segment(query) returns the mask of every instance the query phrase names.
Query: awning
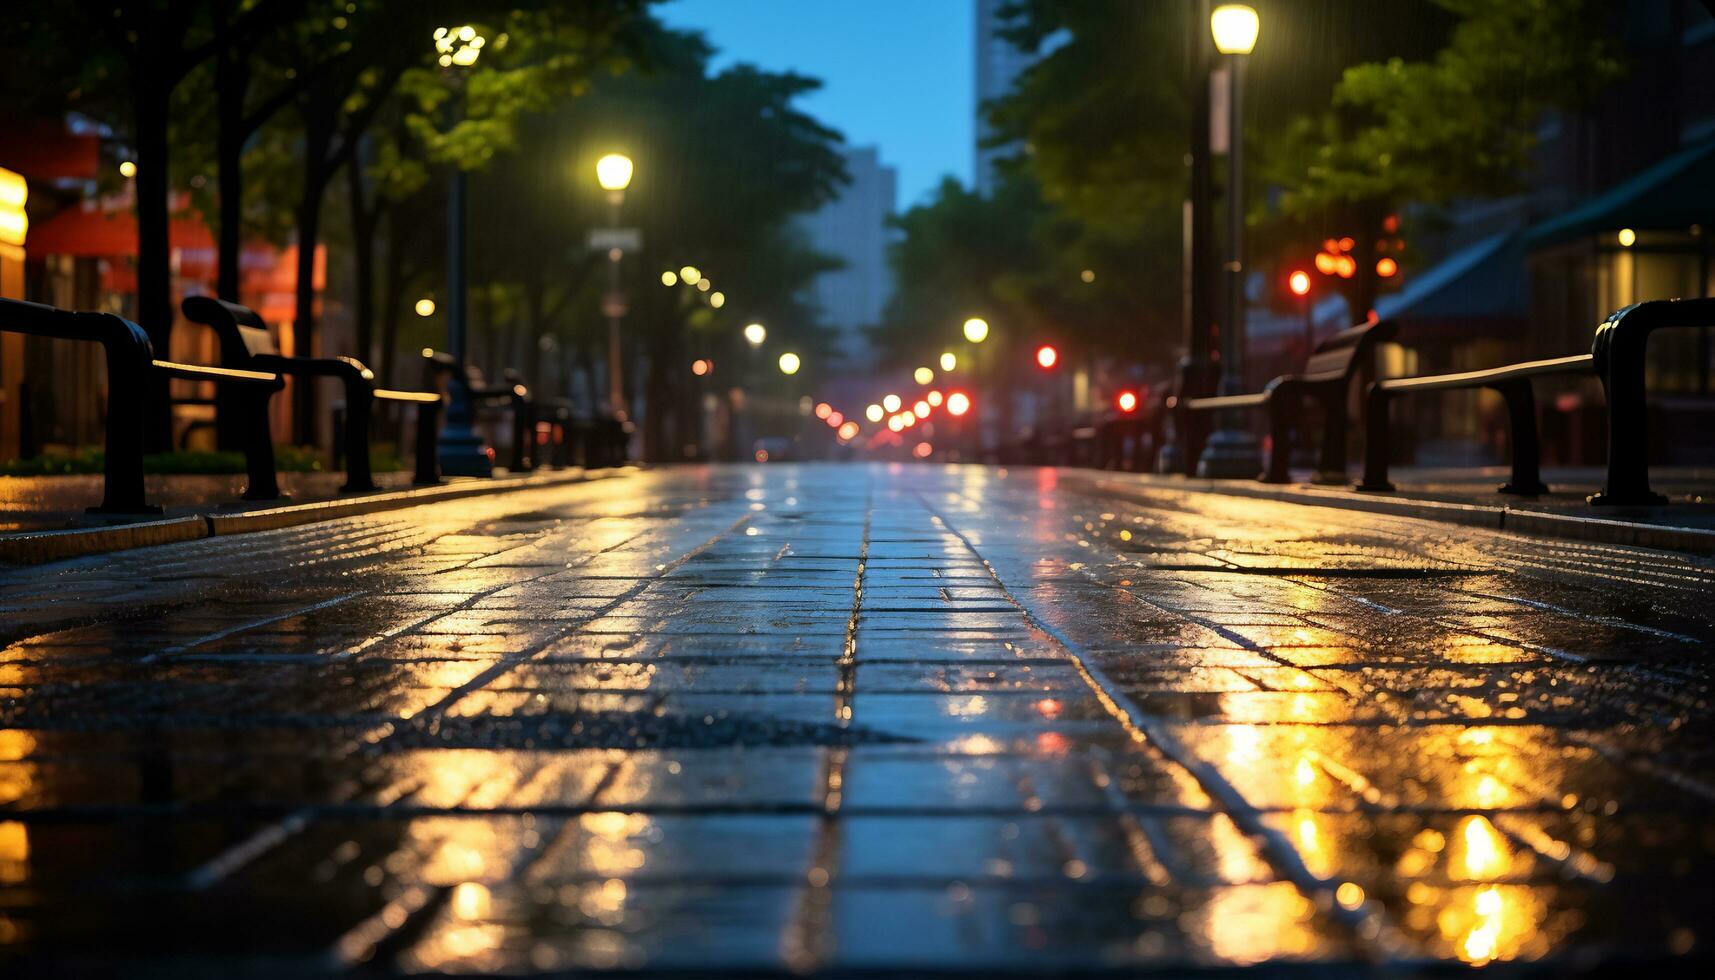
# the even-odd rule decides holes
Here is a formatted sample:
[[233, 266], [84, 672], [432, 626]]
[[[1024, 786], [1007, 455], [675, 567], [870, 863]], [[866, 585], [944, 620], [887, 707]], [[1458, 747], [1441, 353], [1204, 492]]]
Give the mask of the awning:
[[1409, 276], [1399, 291], [1379, 297], [1375, 307], [1380, 318], [1396, 320], [1407, 326], [1414, 322], [1471, 322], [1501, 318], [1524, 318], [1529, 308], [1522, 243], [1517, 232], [1505, 232], [1482, 240], [1453, 253], [1435, 265]]
[[[129, 209], [108, 211], [78, 205], [61, 211], [29, 231], [28, 246], [33, 255], [64, 255], [76, 257], [109, 258], [129, 257], [137, 255], [138, 235], [135, 214]], [[215, 242], [206, 225], [198, 219], [187, 217], [170, 218], [169, 236], [171, 248], [214, 250]]]
[[1533, 250], [1582, 236], [1622, 229], [1685, 229], [1694, 224], [1715, 224], [1715, 137], [1673, 155], [1582, 204], [1533, 228], [1525, 235], [1525, 246]]

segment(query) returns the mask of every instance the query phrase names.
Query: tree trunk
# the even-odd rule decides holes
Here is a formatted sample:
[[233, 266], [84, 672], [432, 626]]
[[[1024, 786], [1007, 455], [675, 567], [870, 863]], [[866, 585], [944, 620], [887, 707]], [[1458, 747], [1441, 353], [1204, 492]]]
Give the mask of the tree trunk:
[[[293, 355], [298, 356], [316, 356], [314, 308], [315, 288], [314, 283], [315, 253], [319, 238], [320, 207], [327, 180], [319, 165], [312, 160], [306, 168], [304, 196], [299, 205], [297, 219], [297, 257]], [[292, 380], [295, 387], [293, 431], [295, 443], [310, 446], [317, 441], [315, 379], [300, 376]]]
[[381, 321], [382, 331], [379, 370], [382, 387], [394, 387], [397, 358], [397, 341], [400, 319], [400, 308], [404, 300], [403, 248], [398, 220], [399, 208], [394, 206], [387, 209], [386, 216], [388, 227], [385, 262], [383, 268]]
[[375, 246], [377, 222], [376, 216], [367, 199], [367, 190], [359, 161], [355, 158], [348, 162], [346, 169], [354, 252], [355, 306], [354, 310], [356, 357], [367, 364], [374, 362], [374, 286]]
[[[145, 52], [135, 64], [132, 81], [137, 173], [134, 180], [138, 233], [137, 287], [137, 320], [148, 334], [157, 358], [170, 358], [170, 340], [174, 319], [170, 261], [169, 168], [169, 101], [173, 83], [164, 66]], [[172, 414], [169, 381], [160, 377], [148, 386], [145, 445], [148, 451], [160, 452], [172, 449]], [[120, 411], [136, 410], [122, 405]]]

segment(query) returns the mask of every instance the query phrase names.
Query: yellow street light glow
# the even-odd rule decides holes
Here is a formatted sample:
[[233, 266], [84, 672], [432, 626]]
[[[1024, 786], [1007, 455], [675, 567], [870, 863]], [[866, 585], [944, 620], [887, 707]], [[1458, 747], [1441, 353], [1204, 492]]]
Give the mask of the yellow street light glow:
[[671, 270], [667, 270], [662, 273], [660, 278], [663, 285], [669, 287], [674, 286], [678, 281], [678, 277], [676, 273]]
[[1636, 234], [1634, 230], [1630, 228], [1624, 228], [1619, 231], [1617, 236], [1619, 244], [1623, 247], [1630, 247], [1634, 245], [1636, 241]]
[[916, 383], [920, 385], [926, 385], [932, 383], [934, 379], [934, 373], [929, 367], [919, 367], [914, 372], [913, 377]]
[[1211, 13], [1211, 29], [1217, 49], [1223, 54], [1240, 55], [1251, 53], [1258, 38], [1260, 25], [1257, 13], [1253, 8], [1242, 4], [1222, 4]]
[[918, 400], [912, 407], [913, 414], [918, 418], [928, 418], [932, 407], [924, 400]]
[[437, 307], [435, 301], [431, 298], [425, 297], [418, 300], [414, 305], [414, 309], [417, 315], [421, 317], [427, 317], [432, 316], [435, 312]]
[[679, 278], [683, 280], [687, 285], [695, 285], [701, 278], [701, 273], [696, 267], [687, 265], [679, 270]]
[[697, 281], [696, 287], [699, 291], [708, 292], [712, 287], [712, 280], [704, 276]]
[[782, 373], [789, 376], [797, 373], [801, 366], [801, 359], [796, 353], [788, 352], [779, 355], [778, 366]]
[[900, 396], [890, 393], [885, 396], [882, 403], [885, 409], [889, 413], [894, 413], [898, 411], [902, 403]]
[[903, 425], [907, 427], [914, 425], [917, 421], [916, 416], [910, 411], [904, 411], [898, 416], [902, 421]]
[[944, 397], [939, 390], [932, 390], [926, 394], [926, 400], [931, 407], [940, 407], [943, 403]]
[[1087, 284], [1095, 281], [1096, 276], [1094, 271], [1090, 269], [1083, 269], [1080, 274], [1081, 281]]
[[743, 335], [746, 341], [753, 347], [759, 346], [766, 340], [767, 330], [762, 324], [753, 322], [743, 327]]
[[721, 308], [725, 302], [724, 292], [716, 291], [710, 295], [709, 300], [710, 305], [715, 308]]
[[984, 319], [977, 317], [966, 319], [963, 325], [963, 334], [968, 341], [974, 344], [982, 343], [988, 336], [990, 331], [989, 325]]
[[623, 154], [611, 153], [602, 157], [597, 161], [596, 168], [598, 180], [602, 188], [609, 191], [621, 191], [629, 187], [633, 174], [633, 162]]
[[939, 362], [942, 372], [951, 372], [955, 370], [957, 366], [957, 358], [952, 352], [945, 352], [940, 355]]
[[883, 407], [879, 404], [870, 404], [866, 410], [865, 415], [868, 420], [873, 423], [879, 423], [885, 415]]
[[899, 432], [903, 429], [905, 424], [901, 415], [894, 415], [888, 418], [887, 424], [889, 429], [894, 432]]
[[119, 173], [127, 179], [135, 177], [137, 170], [136, 164], [133, 161], [127, 160], [121, 162], [118, 167]]
[[957, 416], [963, 416], [969, 411], [971, 404], [969, 397], [961, 392], [953, 392], [947, 399], [947, 408], [950, 414]]

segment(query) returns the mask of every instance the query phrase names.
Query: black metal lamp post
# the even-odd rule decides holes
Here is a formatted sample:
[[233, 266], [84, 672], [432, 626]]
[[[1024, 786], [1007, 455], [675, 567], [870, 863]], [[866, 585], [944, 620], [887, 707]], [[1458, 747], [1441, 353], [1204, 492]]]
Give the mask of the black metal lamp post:
[[[493, 464], [491, 453], [474, 427], [474, 409], [467, 376], [468, 356], [465, 201], [467, 173], [455, 163], [452, 168], [449, 195], [447, 323], [449, 352], [457, 364], [448, 379], [449, 405], [436, 450], [442, 473], [451, 476], [492, 476]], [[469, 25], [435, 30], [435, 42], [440, 64], [450, 81], [455, 93], [448, 103], [449, 127], [458, 122], [458, 108], [463, 99], [462, 71], [476, 64], [485, 40]]]

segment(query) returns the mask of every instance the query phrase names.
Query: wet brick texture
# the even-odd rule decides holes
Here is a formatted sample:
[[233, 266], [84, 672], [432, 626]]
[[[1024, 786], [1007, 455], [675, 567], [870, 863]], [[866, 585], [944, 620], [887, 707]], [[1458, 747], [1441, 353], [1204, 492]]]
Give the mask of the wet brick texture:
[[681, 469], [0, 573], [0, 966], [47, 973], [144, 965], [175, 972], [307, 974], [364, 965], [399, 971], [673, 970], [1028, 973], [1301, 964], [1336, 967], [1532, 964], [1549, 974], [1652, 960], [1651, 970], [1690, 969], [1715, 940], [1715, 831], [1709, 691], [1715, 571], [1705, 560], [1260, 501], [1188, 494], [1174, 510], [1104, 496], [1075, 472], [970, 468], [779, 466]]

